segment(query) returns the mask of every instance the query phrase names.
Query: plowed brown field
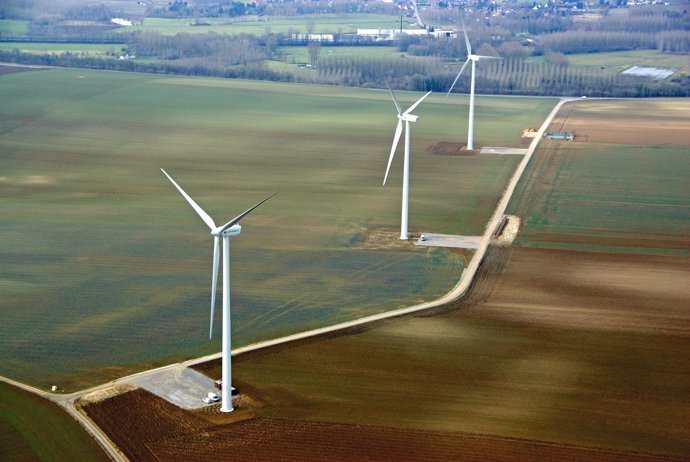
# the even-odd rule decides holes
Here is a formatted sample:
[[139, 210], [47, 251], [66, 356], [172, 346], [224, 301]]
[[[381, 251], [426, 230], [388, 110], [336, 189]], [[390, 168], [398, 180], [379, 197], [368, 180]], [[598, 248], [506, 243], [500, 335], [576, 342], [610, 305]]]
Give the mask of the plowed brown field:
[[587, 101], [583, 104], [575, 104], [565, 107], [551, 125], [550, 130], [575, 133], [577, 142], [581, 142], [632, 145], [653, 145], [658, 144], [669, 146], [690, 147], [690, 118], [682, 115], [689, 109], [687, 99], [662, 99], [622, 100], [599, 100]]
[[441, 432], [359, 425], [263, 418], [255, 418], [231, 424], [211, 425], [190, 412], [171, 409], [168, 403], [145, 391], [137, 390], [87, 407], [88, 414], [116, 441], [131, 460], [142, 461], [328, 461], [495, 461], [603, 461], [638, 462], [675, 461], [680, 459], [650, 454], [604, 450], [579, 446], [561, 445], [511, 438], [502, 438], [454, 432]]
[[84, 409], [89, 416], [110, 438], [131, 461], [138, 461], [159, 460], [152, 447], [164, 439], [180, 437], [190, 434], [197, 434], [212, 424], [205, 420], [181, 409], [166, 401], [142, 389], [138, 389], [92, 404], [85, 405]]

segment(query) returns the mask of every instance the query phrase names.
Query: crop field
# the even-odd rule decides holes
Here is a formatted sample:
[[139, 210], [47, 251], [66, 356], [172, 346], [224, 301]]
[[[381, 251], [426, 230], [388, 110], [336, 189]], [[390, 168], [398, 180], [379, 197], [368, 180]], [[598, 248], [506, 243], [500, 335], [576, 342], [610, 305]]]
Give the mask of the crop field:
[[[353, 57], [396, 57], [402, 55], [395, 47], [389, 46], [373, 46], [351, 47], [330, 47], [322, 44], [320, 56]], [[307, 47], [305, 46], [278, 47], [278, 52], [282, 54], [282, 58], [285, 62], [292, 63], [309, 63], [310, 59]]]
[[[262, 35], [268, 32], [279, 33], [306, 33], [310, 29], [314, 33], [355, 33], [358, 28], [394, 28], [400, 26], [400, 17], [395, 15], [354, 14], [303, 15], [292, 18], [270, 17], [257, 17], [249, 16], [238, 18], [204, 18], [204, 26], [193, 25], [193, 20], [187, 19], [146, 18], [142, 24], [126, 28], [127, 31], [137, 30], [156, 31], [166, 35], [172, 35], [183, 32], [190, 33], [202, 33], [211, 32], [231, 34], [237, 34], [244, 33], [256, 35]], [[409, 27], [408, 22], [404, 22], [403, 27]]]
[[66, 53], [81, 54], [91, 56], [99, 56], [104, 57], [109, 54], [120, 53], [123, 45], [97, 44], [61, 43], [20, 42], [0, 42], [0, 50], [5, 51], [18, 50], [22, 52], [40, 54], [61, 54]]
[[[235, 386], [261, 402], [256, 412], [263, 417], [491, 435], [549, 442], [560, 445], [577, 445], [683, 457], [690, 449], [690, 408], [686, 399], [690, 384], [690, 366], [686, 360], [690, 347], [687, 281], [689, 258], [585, 253], [533, 249], [516, 249], [490, 298], [478, 304], [459, 303], [451, 313], [392, 322], [358, 334], [319, 340], [238, 357], [234, 362]], [[216, 377], [218, 368], [205, 371]]]
[[145, 2], [140, 2], [133, 0], [88, 0], [90, 3], [98, 5], [104, 5], [109, 8], [116, 11], [121, 11], [127, 14], [136, 15], [145, 15], [146, 7], [143, 3]]
[[[221, 340], [207, 341], [212, 241], [205, 226], [158, 170], [163, 166], [219, 222], [233, 216], [275, 190], [281, 193], [244, 221], [244, 233], [233, 241], [233, 340], [238, 346], [432, 299], [448, 291], [457, 281], [465, 264], [463, 254], [398, 244], [395, 235], [399, 228], [401, 156], [397, 155], [387, 187], [381, 186], [395, 123], [394, 107], [385, 91], [66, 70], [14, 73], [0, 77], [0, 179], [2, 238], [0, 242], [0, 354], [3, 374], [45, 387], [55, 383], [67, 389], [98, 383], [138, 370], [217, 351]], [[466, 130], [466, 98], [433, 95], [416, 111], [421, 120], [413, 127], [410, 231], [480, 234], [519, 159], [511, 156], [440, 157], [425, 150], [441, 140], [462, 141]], [[553, 99], [477, 98], [477, 142], [518, 146], [522, 127], [539, 125], [554, 103]], [[419, 96], [399, 93], [403, 105]]]
[[[599, 69], [617, 74], [627, 69], [632, 66], [649, 67], [672, 68], [678, 69], [681, 73], [690, 74], [690, 62], [687, 55], [664, 53], [660, 53], [653, 50], [627, 50], [625, 51], [573, 54], [568, 54], [567, 58], [570, 66]], [[543, 57], [532, 57], [529, 61], [539, 62], [543, 61]]]
[[[315, 339], [234, 358], [235, 384], [244, 395], [237, 411], [229, 416], [185, 412], [146, 392], [137, 391], [85, 408], [98, 424], [140, 460], [144, 450], [163, 460], [183, 460], [193, 454], [205, 460], [252, 453], [252, 460], [319, 460], [315, 447], [329, 460], [415, 460], [421, 449], [429, 460], [612, 460], [623, 461], [682, 460], [688, 452], [690, 409], [687, 405], [687, 391], [690, 386], [690, 366], [685, 359], [690, 348], [686, 290], [688, 257], [628, 256], [529, 249], [492, 249], [469, 297], [429, 316], [391, 320], [355, 334]], [[644, 290], [663, 273], [664, 284]], [[219, 373], [211, 364], [201, 368], [212, 375]], [[569, 284], [562, 283], [572, 274], [577, 275]], [[145, 442], [132, 448], [132, 440]]]
[[0, 460], [17, 462], [38, 460], [71, 462], [76, 460], [91, 461], [108, 461], [109, 459], [94, 440], [65, 412], [56, 405], [46, 400], [0, 381]]
[[532, 164], [509, 206], [513, 213], [523, 218], [524, 229], [516, 244], [535, 247], [659, 254], [690, 255], [690, 247], [690, 164], [688, 155], [690, 123], [685, 115], [690, 109], [687, 99], [637, 101], [627, 100], [581, 102], [565, 109], [552, 125], [551, 130], [575, 133], [574, 142], [544, 141], [532, 159]]
[[89, 405], [85, 409], [96, 422], [118, 441], [119, 445], [132, 460], [142, 461], [157, 460], [175, 461], [202, 460], [206, 461], [239, 460], [267, 461], [282, 460], [317, 461], [329, 460], [368, 461], [373, 460], [384, 461], [415, 460], [446, 461], [456, 460], [473, 461], [575, 461], [584, 462], [610, 460], [622, 462], [671, 461], [679, 459], [648, 454], [599, 449], [568, 445], [559, 445], [513, 438], [504, 438], [456, 432], [439, 432], [385, 427], [276, 419], [261, 417], [241, 420], [230, 424], [213, 424], [203, 420], [204, 414], [182, 411], [157, 397], [141, 390], [136, 390], [100, 403]]
[[4, 36], [21, 36], [26, 34], [28, 27], [29, 21], [18, 20], [0, 19], [0, 33]]
[[[632, 458], [686, 458], [690, 450], [690, 407], [687, 399], [690, 388], [690, 317], [687, 285], [690, 256], [674, 247], [688, 237], [684, 207], [671, 207], [665, 219], [677, 224], [666, 229], [665, 237], [651, 252], [644, 239], [602, 251], [585, 235], [579, 251], [530, 248], [530, 242], [512, 250], [491, 248], [468, 297], [445, 308], [414, 318], [392, 320], [348, 335], [332, 336], [243, 355], [234, 360], [235, 385], [258, 403], [248, 410], [259, 417], [431, 431], [470, 433], [547, 442], [556, 447], [581, 446], [636, 453]], [[584, 178], [573, 173], [592, 160], [585, 147], [602, 157], [601, 146], [616, 146], [611, 155], [625, 156], [625, 162], [609, 164], [606, 177], [586, 184], [581, 194], [595, 196], [608, 184], [611, 191], [623, 185], [634, 185], [640, 170], [647, 172], [647, 192], [679, 201], [687, 199], [685, 175], [680, 161], [659, 167], [650, 161], [642, 167], [626, 165], [641, 156], [638, 145], [610, 144], [582, 143], [578, 159], [565, 164], [561, 156], [543, 164], [543, 154], [553, 149], [554, 142], [535, 154], [520, 190], [519, 205], [532, 195], [540, 205], [538, 188], [550, 187], [549, 194], [557, 198]], [[575, 109], [565, 108], [554, 125], [558, 130], [579, 115], [605, 107], [609, 102], [586, 102]], [[617, 122], [623, 127], [645, 108], [631, 109], [641, 101], [631, 101], [629, 106], [622, 102], [616, 120], [609, 114], [608, 125]], [[608, 214], [607, 230], [619, 230], [634, 220], [624, 214]], [[656, 135], [650, 134], [646, 155], [654, 158], [680, 146], [658, 148]], [[659, 113], [648, 109], [648, 118], [669, 116], [680, 101], [665, 100]], [[555, 186], [553, 180], [535, 181], [538, 172], [559, 171], [563, 177]], [[652, 225], [662, 218], [633, 214], [637, 228]], [[219, 374], [217, 361], [199, 368], [212, 377]], [[567, 215], [553, 214], [551, 225], [561, 225]], [[622, 459], [600, 452], [599, 460]], [[584, 207], [588, 220], [595, 220], [596, 214]], [[643, 101], [653, 107], [659, 102]], [[672, 161], [661, 157], [662, 164]]]

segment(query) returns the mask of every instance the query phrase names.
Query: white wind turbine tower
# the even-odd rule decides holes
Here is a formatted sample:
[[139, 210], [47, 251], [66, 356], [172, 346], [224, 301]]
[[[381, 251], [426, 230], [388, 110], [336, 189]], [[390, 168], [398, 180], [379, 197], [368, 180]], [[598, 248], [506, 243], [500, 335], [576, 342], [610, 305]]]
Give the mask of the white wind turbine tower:
[[405, 124], [405, 142], [403, 183], [402, 198], [401, 229], [400, 240], [408, 240], [408, 207], [409, 185], [409, 162], [410, 140], [410, 123], [418, 121], [418, 116], [410, 114], [431, 92], [426, 93], [404, 112], [401, 113], [401, 109], [392, 90], [388, 87], [397, 110], [398, 123], [396, 129], [383, 184], [385, 186], [390, 167], [401, 135], [404, 120]]
[[211, 234], [214, 238], [213, 266], [212, 271], [211, 314], [209, 339], [212, 337], [213, 320], [217, 282], [219, 258], [219, 239], [223, 237], [223, 299], [222, 332], [222, 371], [221, 412], [233, 412], [232, 396], [231, 351], [231, 327], [230, 304], [230, 245], [229, 238], [240, 234], [241, 228], [239, 221], [260, 205], [278, 193], [277, 192], [267, 197], [243, 212], [222, 226], [216, 226], [213, 220], [161, 167], [161, 170], [177, 189], [211, 230]]
[[471, 77], [469, 113], [467, 150], [473, 150], [474, 112], [475, 88], [475, 75], [476, 63], [481, 60], [496, 59], [501, 59], [501, 58], [490, 56], [485, 56], [472, 54], [471, 46], [468, 37], [465, 26], [463, 21], [463, 30], [467, 51], [467, 58], [456, 77], [447, 94], [446, 99], [454, 87], [454, 86], [465, 69], [468, 63], [472, 62]]

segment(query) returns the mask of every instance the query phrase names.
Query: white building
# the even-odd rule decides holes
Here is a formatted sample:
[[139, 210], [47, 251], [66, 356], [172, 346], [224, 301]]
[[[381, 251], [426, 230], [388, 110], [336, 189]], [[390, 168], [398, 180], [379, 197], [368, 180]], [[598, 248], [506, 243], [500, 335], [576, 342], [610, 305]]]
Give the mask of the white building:
[[426, 29], [401, 29], [357, 29], [357, 36], [368, 37], [377, 40], [392, 40], [401, 35], [414, 36], [433, 36], [437, 38], [442, 37], [449, 37], [453, 38], [457, 36], [456, 32], [451, 30], [444, 30], [436, 29], [431, 32]]

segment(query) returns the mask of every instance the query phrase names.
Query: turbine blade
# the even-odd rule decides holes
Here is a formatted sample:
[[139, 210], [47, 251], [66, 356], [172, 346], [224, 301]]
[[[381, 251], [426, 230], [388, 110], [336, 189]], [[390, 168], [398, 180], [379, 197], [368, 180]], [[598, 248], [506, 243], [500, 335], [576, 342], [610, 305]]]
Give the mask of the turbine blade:
[[472, 52], [471, 47], [467, 32], [466, 33], [466, 28], [463, 19], [462, 23], [463, 27], [463, 31], [466, 45], [468, 56], [473, 53]]
[[210, 320], [209, 340], [212, 339], [213, 328], [214, 318], [214, 313], [217, 289], [218, 274], [219, 264], [219, 236], [214, 236], [213, 264], [212, 271], [211, 303]]
[[386, 172], [384, 178], [383, 185], [385, 186], [394, 155], [401, 136], [402, 130], [402, 121], [403, 120], [399, 119], [396, 129], [392, 146], [387, 167]]
[[219, 233], [238, 223], [243, 217], [247, 215], [259, 206], [277, 194], [279, 192], [275, 192], [243, 212], [222, 226], [216, 231]]
[[388, 88], [391, 95], [394, 103], [396, 107], [399, 116], [401, 113], [401, 109], [399, 104], [391, 88], [387, 83]]
[[461, 68], [455, 79], [448, 92], [446, 96], [446, 99], [451, 92], [454, 87], [454, 86], [465, 69], [470, 61], [469, 59], [465, 61], [465, 62]]
[[428, 95], [432, 93], [432, 91], [429, 91], [419, 99], [411, 106], [404, 112], [404, 115], [410, 114]]
[[191, 198], [168, 174], [165, 170], [161, 168], [161, 170], [194, 209], [197, 213], [202, 219], [212, 230], [216, 228], [216, 226], [212, 218]]
[[499, 60], [503, 59], [502, 57], [492, 56], [486, 56], [480, 55], [476, 57], [479, 60]]

